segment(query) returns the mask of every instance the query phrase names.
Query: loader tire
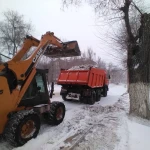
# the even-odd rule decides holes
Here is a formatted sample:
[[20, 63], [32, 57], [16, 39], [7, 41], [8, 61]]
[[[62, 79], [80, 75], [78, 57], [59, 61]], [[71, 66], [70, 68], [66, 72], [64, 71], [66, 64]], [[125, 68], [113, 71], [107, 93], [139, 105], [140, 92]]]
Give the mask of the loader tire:
[[91, 105], [93, 105], [95, 103], [96, 99], [96, 92], [94, 91], [92, 91], [91, 96], [88, 100], [88, 104]]
[[56, 125], [60, 124], [63, 120], [65, 116], [65, 110], [66, 112], [65, 107], [65, 105], [61, 102], [52, 102], [50, 107], [50, 111], [48, 113], [44, 113], [43, 115], [44, 119], [48, 122], [48, 124], [52, 125]]
[[14, 146], [21, 146], [25, 144], [28, 141], [33, 138], [36, 138], [39, 132], [40, 128], [40, 119], [38, 115], [32, 110], [24, 110], [16, 113], [10, 117], [5, 129], [4, 136], [7, 141]]

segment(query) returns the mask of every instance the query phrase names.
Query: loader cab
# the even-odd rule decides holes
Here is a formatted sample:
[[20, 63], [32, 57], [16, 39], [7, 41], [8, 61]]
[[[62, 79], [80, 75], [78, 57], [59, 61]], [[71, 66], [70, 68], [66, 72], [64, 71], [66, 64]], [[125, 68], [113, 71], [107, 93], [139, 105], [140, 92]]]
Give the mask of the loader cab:
[[47, 76], [48, 70], [45, 70], [37, 69], [37, 71], [33, 79], [24, 95], [19, 105], [19, 106], [32, 107], [36, 105], [44, 104], [48, 104], [49, 102], [49, 95], [47, 85]]

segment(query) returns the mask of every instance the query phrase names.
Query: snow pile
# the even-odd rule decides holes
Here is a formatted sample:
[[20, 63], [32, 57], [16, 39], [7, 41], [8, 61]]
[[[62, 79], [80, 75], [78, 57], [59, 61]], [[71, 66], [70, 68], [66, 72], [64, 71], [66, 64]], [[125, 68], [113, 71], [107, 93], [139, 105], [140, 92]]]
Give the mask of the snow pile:
[[88, 64], [86, 65], [74, 66], [71, 68], [67, 70], [88, 70], [92, 67], [97, 68], [97, 65]]

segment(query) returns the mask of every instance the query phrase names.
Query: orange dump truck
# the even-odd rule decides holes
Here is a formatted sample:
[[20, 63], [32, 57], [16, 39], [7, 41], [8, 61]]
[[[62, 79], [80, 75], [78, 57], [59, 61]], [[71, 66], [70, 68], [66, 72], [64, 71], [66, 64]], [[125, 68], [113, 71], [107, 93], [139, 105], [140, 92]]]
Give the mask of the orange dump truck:
[[61, 70], [57, 83], [57, 84], [62, 85], [61, 91], [60, 94], [65, 101], [68, 100], [77, 100], [87, 104], [93, 105], [95, 102], [100, 100], [102, 95], [103, 96], [105, 97], [107, 96], [108, 88], [108, 80], [107, 75], [105, 70], [100, 69], [92, 67], [87, 68], [77, 67], [79, 68], [75, 68], [67, 70]]

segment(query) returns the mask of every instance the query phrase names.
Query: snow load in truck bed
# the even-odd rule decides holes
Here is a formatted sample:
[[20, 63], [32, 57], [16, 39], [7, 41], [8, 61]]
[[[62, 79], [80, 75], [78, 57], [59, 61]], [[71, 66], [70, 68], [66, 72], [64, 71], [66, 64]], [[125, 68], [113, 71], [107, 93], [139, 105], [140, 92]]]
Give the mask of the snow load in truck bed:
[[91, 67], [96, 68], [97, 68], [97, 65], [88, 64], [86, 65], [74, 66], [67, 70], [89, 70]]

